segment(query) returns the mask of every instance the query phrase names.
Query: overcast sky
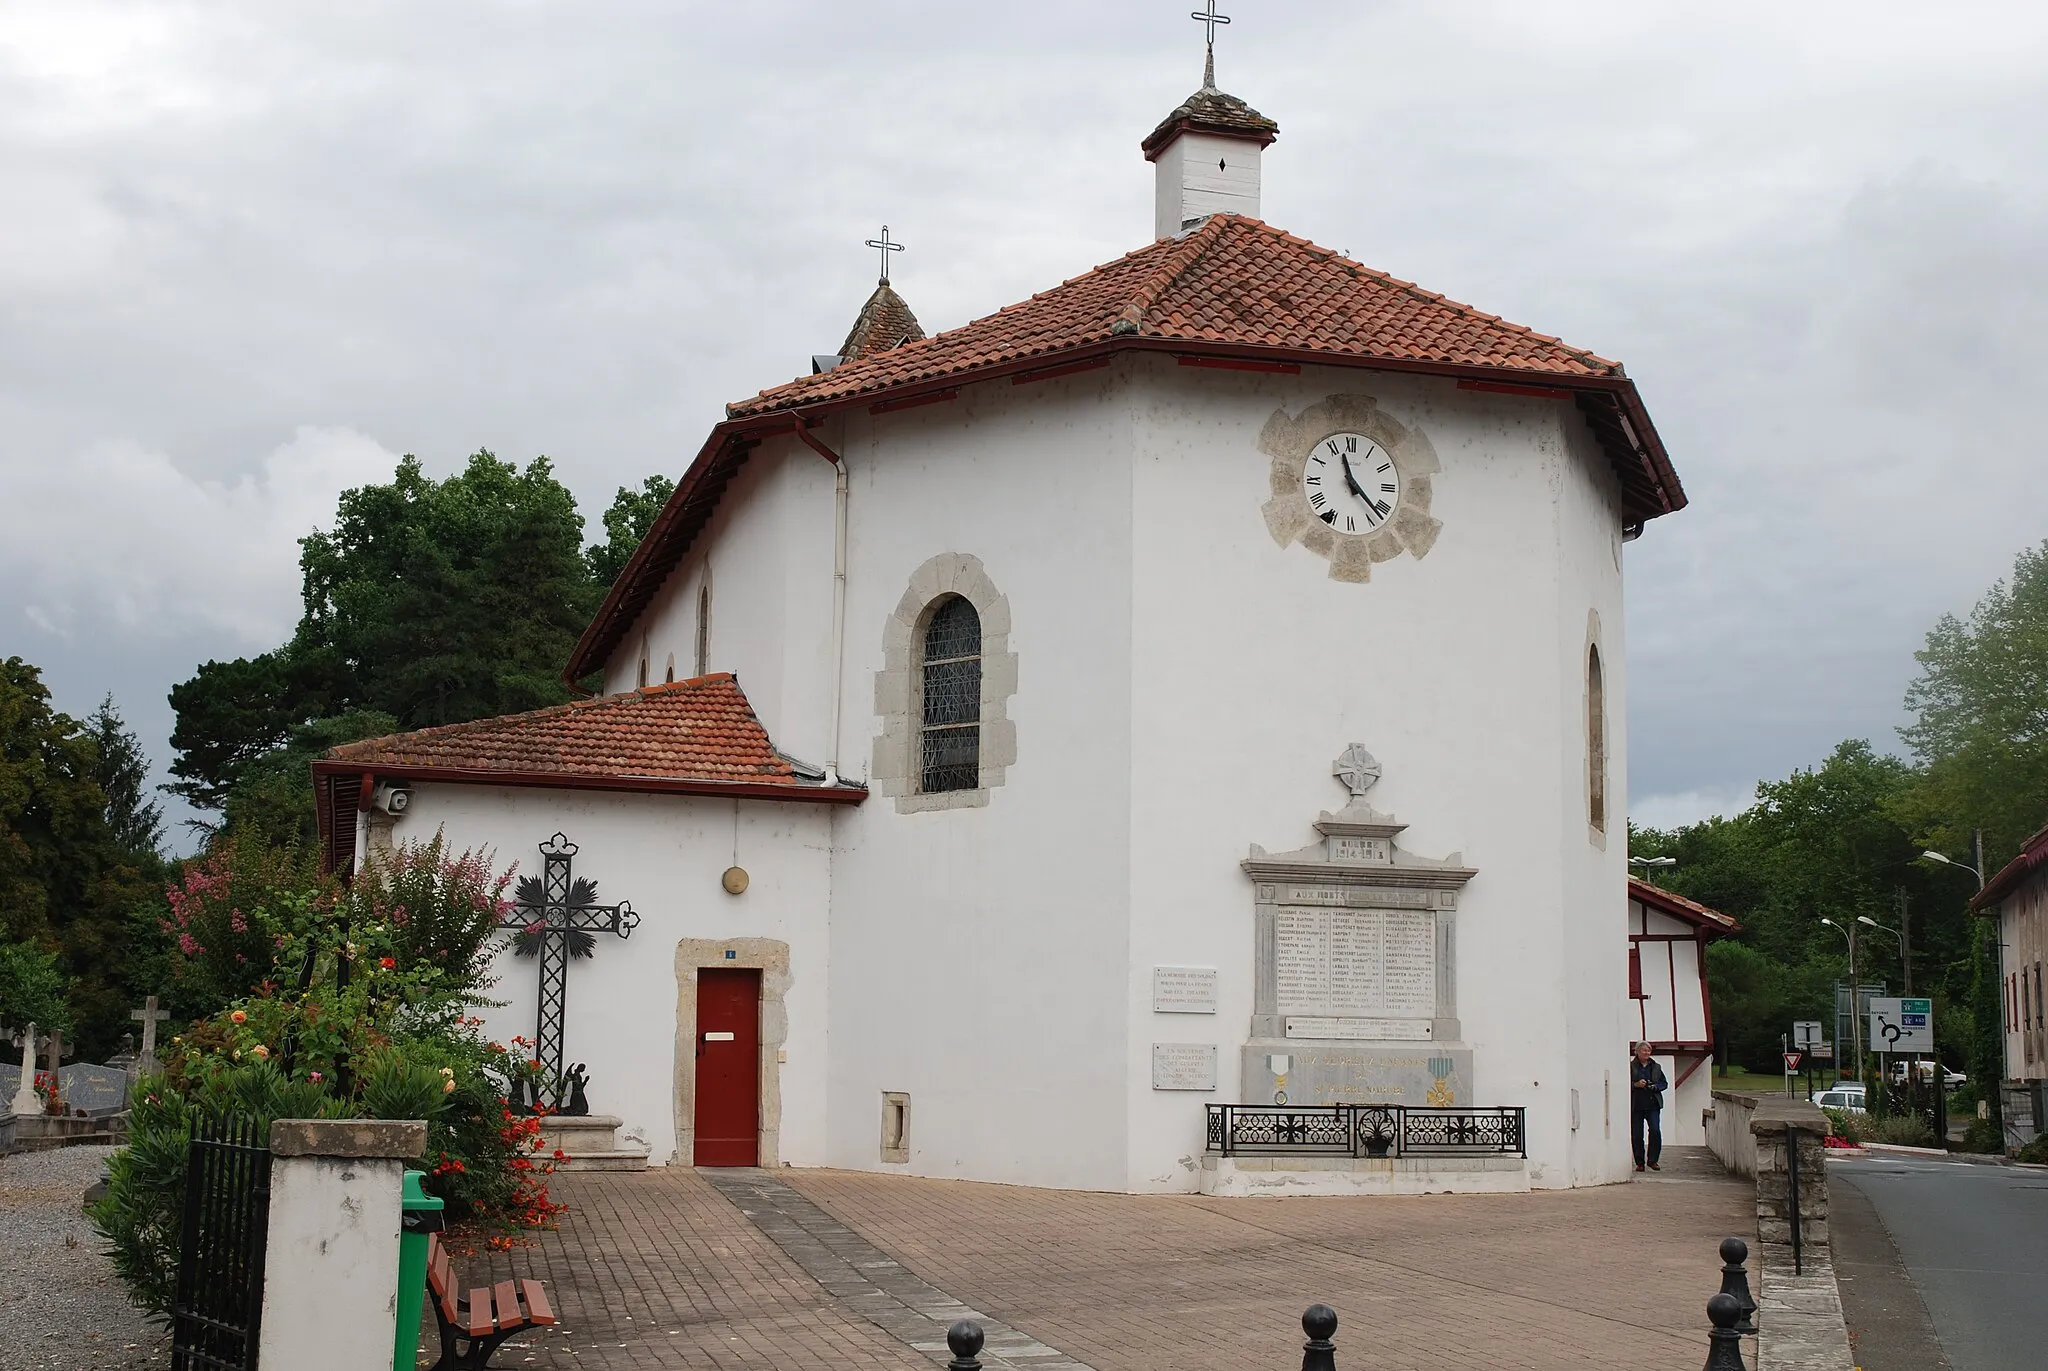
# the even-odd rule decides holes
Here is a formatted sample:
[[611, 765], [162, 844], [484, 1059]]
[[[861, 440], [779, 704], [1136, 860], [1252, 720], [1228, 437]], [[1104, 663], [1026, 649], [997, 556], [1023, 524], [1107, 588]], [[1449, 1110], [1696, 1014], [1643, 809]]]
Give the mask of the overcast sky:
[[[893, 274], [929, 332], [963, 323], [1140, 245], [1150, 237], [1152, 178], [1137, 141], [1200, 81], [1201, 33], [1183, 0], [1010, 3], [378, 3], [0, 3], [0, 650], [41, 664], [62, 708], [84, 714], [109, 689], [160, 760], [168, 760], [166, 689], [208, 657], [252, 654], [280, 643], [297, 617], [296, 538], [331, 517], [339, 489], [384, 478], [403, 451], [445, 474], [478, 446], [521, 461], [545, 452], [594, 519], [618, 485], [682, 469], [725, 402], [788, 378], [836, 344], [872, 284], [878, 227], [910, 245]], [[1966, 608], [2048, 529], [2037, 399], [2048, 367], [2048, 5], [1326, 2], [1226, 0], [1218, 81], [1282, 125], [1265, 162], [1264, 217], [1372, 265], [1627, 363], [1693, 499], [1628, 550], [1632, 814], [1659, 825], [1741, 807], [1757, 781], [1818, 760], [1844, 736], [1893, 747], [1914, 650], [1939, 614]]]

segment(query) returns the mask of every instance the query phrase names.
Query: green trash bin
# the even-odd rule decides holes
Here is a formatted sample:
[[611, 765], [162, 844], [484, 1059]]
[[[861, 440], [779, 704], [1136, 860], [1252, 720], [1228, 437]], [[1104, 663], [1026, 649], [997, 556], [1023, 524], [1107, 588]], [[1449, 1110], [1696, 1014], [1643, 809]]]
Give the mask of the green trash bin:
[[399, 1276], [393, 1371], [414, 1371], [424, 1303], [429, 1235], [444, 1231], [444, 1201], [423, 1191], [424, 1173], [407, 1169], [403, 1175]]

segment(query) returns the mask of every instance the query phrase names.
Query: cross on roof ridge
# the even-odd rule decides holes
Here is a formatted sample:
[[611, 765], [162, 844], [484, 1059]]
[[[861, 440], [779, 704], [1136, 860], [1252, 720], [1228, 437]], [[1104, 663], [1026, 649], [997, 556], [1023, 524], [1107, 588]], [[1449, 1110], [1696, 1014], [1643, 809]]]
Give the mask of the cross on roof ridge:
[[889, 227], [885, 224], [882, 229], [880, 239], [865, 240], [865, 246], [879, 250], [881, 257], [881, 267], [878, 284], [885, 286], [890, 285], [889, 272], [889, 254], [893, 252], [901, 252], [905, 250], [905, 245], [892, 241], [889, 236]]
[[1214, 62], [1214, 44], [1216, 27], [1232, 23], [1231, 17], [1217, 13], [1217, 0], [1205, 0], [1205, 11], [1190, 12], [1190, 18], [1205, 25], [1206, 53], [1203, 89], [1215, 89]]

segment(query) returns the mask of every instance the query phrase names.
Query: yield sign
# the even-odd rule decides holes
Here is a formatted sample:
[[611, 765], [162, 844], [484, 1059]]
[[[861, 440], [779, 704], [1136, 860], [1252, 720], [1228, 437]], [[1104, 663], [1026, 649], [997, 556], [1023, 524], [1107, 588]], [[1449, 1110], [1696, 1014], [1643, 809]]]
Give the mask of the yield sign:
[[1785, 1069], [1788, 1073], [1795, 1072], [1799, 1069], [1803, 1056], [1802, 1052], [1794, 1051], [1787, 1051], [1783, 1053]]

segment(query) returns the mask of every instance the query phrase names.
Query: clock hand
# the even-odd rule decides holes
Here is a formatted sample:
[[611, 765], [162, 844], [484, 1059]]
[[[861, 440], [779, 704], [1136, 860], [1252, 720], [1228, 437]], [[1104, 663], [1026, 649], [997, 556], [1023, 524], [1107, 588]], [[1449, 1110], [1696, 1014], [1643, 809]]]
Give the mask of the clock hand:
[[1361, 501], [1370, 506], [1372, 501], [1355, 477], [1347, 455], [1340, 457], [1346, 484], [1354, 495]]

